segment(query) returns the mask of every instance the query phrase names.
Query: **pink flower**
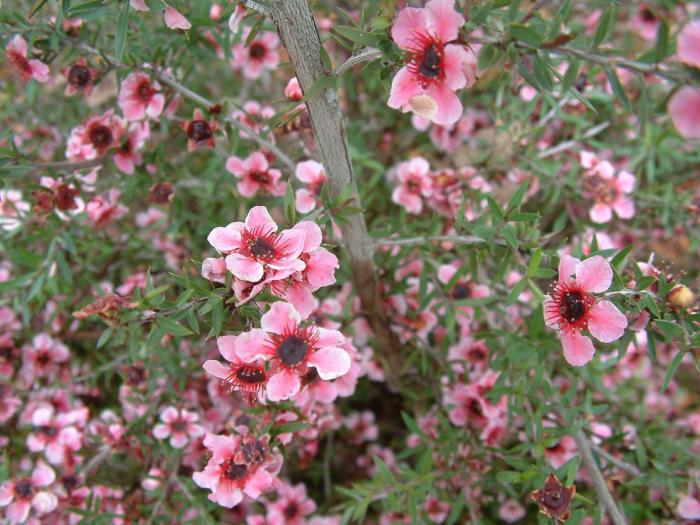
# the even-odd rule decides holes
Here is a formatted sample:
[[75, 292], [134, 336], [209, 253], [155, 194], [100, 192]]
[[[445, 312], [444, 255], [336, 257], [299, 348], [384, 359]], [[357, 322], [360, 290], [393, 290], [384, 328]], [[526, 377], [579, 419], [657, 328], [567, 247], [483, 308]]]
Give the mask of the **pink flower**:
[[545, 458], [549, 464], [556, 469], [558, 469], [577, 454], [578, 450], [575, 441], [569, 436], [563, 436], [557, 443], [545, 449], [544, 452]]
[[700, 500], [691, 496], [684, 496], [679, 502], [677, 508], [677, 512], [680, 517], [685, 520], [700, 520]]
[[204, 439], [204, 446], [213, 454], [203, 471], [193, 473], [193, 480], [199, 487], [211, 489], [209, 499], [226, 508], [231, 508], [239, 504], [245, 495], [255, 499], [271, 487], [282, 465], [282, 459], [278, 452], [271, 453], [268, 444], [270, 437], [266, 435], [258, 439], [248, 435], [242, 437], [238, 435], [229, 436], [208, 434]]
[[263, 153], [259, 152], [253, 152], [247, 159], [243, 160], [235, 156], [229, 157], [226, 162], [226, 169], [238, 178], [237, 188], [240, 194], [244, 197], [254, 197], [259, 191], [268, 193], [274, 196], [283, 196], [286, 190], [286, 182], [280, 182], [281, 177], [281, 173], [278, 169], [270, 168], [267, 159]]
[[27, 82], [33, 78], [39, 82], [44, 83], [48, 81], [50, 77], [49, 66], [37, 59], [27, 59], [27, 43], [20, 34], [16, 34], [12, 39], [6, 48], [7, 58], [15, 67], [20, 77], [23, 81]]
[[559, 265], [559, 278], [552, 296], [546, 296], [544, 307], [544, 316], [546, 325], [558, 330], [564, 352], [564, 356], [568, 363], [574, 366], [583, 366], [593, 358], [595, 350], [590, 338], [581, 334], [584, 329], [601, 342], [609, 343], [621, 338], [627, 325], [627, 319], [610, 301], [597, 299], [593, 294], [606, 291], [611, 286], [613, 273], [609, 264], [602, 256], [594, 256], [583, 261], [567, 255], [562, 255]]
[[460, 118], [463, 109], [460, 100], [454, 92], [473, 83], [476, 70], [476, 60], [472, 52], [460, 43], [455, 41], [458, 37], [460, 27], [464, 24], [464, 18], [454, 8], [454, 0], [430, 0], [424, 8], [404, 8], [398, 15], [391, 29], [392, 38], [400, 48], [408, 53], [408, 62], [393, 79], [388, 106], [406, 112], [410, 110], [438, 124], [445, 125], [453, 124]]
[[395, 178], [398, 184], [394, 189], [392, 193], [392, 201], [397, 204], [403, 205], [408, 213], [417, 214], [421, 213], [423, 206], [423, 198], [429, 197], [432, 193], [432, 180], [430, 174], [430, 167], [428, 161], [421, 157], [417, 157], [408, 161], [400, 163], [396, 168]]
[[226, 266], [236, 278], [255, 283], [261, 280], [266, 269], [281, 270], [291, 269], [295, 271], [303, 270], [306, 265], [298, 258], [304, 247], [304, 232], [300, 230], [287, 230], [277, 233], [278, 228], [265, 207], [257, 206], [251, 209], [244, 222], [234, 222], [225, 227], [214, 228], [208, 237], [209, 243], [222, 254], [226, 254]]
[[180, 13], [176, 9], [171, 6], [167, 5], [164, 11], [164, 20], [167, 27], [174, 30], [178, 29], [185, 30], [189, 30], [191, 27], [191, 23]]
[[306, 184], [306, 188], [297, 189], [295, 201], [296, 209], [299, 213], [308, 213], [315, 209], [320, 202], [318, 197], [322, 186], [328, 180], [322, 164], [313, 160], [308, 160], [297, 163], [295, 174], [297, 179]]
[[235, 343], [238, 357], [248, 363], [261, 359], [271, 362], [270, 376], [266, 389], [268, 400], [275, 401], [289, 399], [301, 390], [303, 377], [309, 372], [309, 367], [315, 368], [320, 378], [327, 381], [335, 379], [349, 372], [351, 361], [348, 353], [340, 347], [346, 339], [339, 331], [326, 329], [312, 325], [302, 326], [300, 314], [289, 303], [277, 302], [261, 318], [261, 329], [254, 329], [239, 336]]
[[425, 512], [433, 523], [443, 523], [448, 517], [451, 507], [449, 503], [441, 501], [434, 496], [429, 496], [426, 500], [423, 506]]
[[284, 91], [285, 96], [292, 101], [300, 101], [303, 97], [303, 93], [299, 84], [297, 77], [292, 77], [289, 81]]
[[150, 128], [147, 121], [135, 122], [130, 125], [125, 140], [113, 156], [113, 160], [118, 169], [124, 173], [130, 175], [134, 173], [136, 167], [142, 163], [143, 159], [139, 151], [143, 148], [145, 142], [150, 136]]
[[67, 142], [66, 157], [72, 161], [89, 160], [104, 156], [107, 150], [118, 146], [126, 130], [125, 122], [119, 117], [113, 114], [115, 110], [111, 109], [99, 116], [93, 116], [87, 119], [84, 124], [73, 129]]
[[588, 168], [585, 174], [583, 183], [589, 197], [596, 201], [590, 211], [590, 217], [593, 222], [601, 224], [609, 222], [612, 218], [613, 210], [621, 219], [628, 219], [633, 217], [635, 212], [634, 202], [627, 196], [634, 191], [635, 175], [621, 169], [615, 176], [615, 169], [609, 161], [600, 161], [592, 154], [588, 152], [581, 152], [581, 163], [584, 168]]
[[677, 52], [678, 60], [692, 67], [700, 68], [700, 20], [696, 20], [687, 24], [680, 33], [678, 37]]
[[95, 197], [87, 204], [86, 209], [88, 219], [93, 226], [98, 227], [110, 222], [118, 219], [124, 216], [129, 209], [119, 203], [120, 191], [116, 189], [111, 189], [107, 197], [99, 195]]
[[42, 461], [38, 460], [30, 476], [15, 481], [11, 480], [6, 481], [0, 485], [0, 507], [6, 507], [5, 516], [9, 524], [19, 524], [26, 521], [32, 508], [40, 515], [47, 514], [57, 508], [58, 500], [54, 494], [44, 489], [52, 484], [56, 478], [54, 470]]
[[308, 498], [305, 485], [302, 483], [295, 486], [284, 484], [278, 489], [278, 499], [274, 502], [267, 505], [267, 520], [269, 525], [304, 525], [306, 522], [306, 516], [312, 513], [316, 510], [316, 505], [314, 501]]
[[682, 86], [674, 93], [669, 102], [668, 107], [669, 114], [674, 125], [682, 137], [689, 139], [696, 139], [700, 138], [700, 89], [689, 86]]
[[208, 121], [204, 119], [202, 113], [199, 109], [195, 109], [193, 113], [193, 118], [189, 121], [181, 121], [180, 126], [187, 135], [188, 139], [187, 147], [189, 151], [193, 151], [201, 146], [213, 148], [215, 145], [214, 132], [218, 127], [216, 121], [212, 120]]
[[82, 91], [87, 97], [92, 93], [93, 85], [98, 73], [96, 69], [87, 68], [87, 62], [83, 57], [79, 57], [71, 68], [61, 68], [61, 74], [66, 78], [67, 84], [65, 91], [65, 95], [69, 96]]
[[161, 90], [158, 82], [151, 80], [150, 76], [143, 72], [136, 72], [129, 74], [123, 81], [119, 93], [118, 100], [118, 104], [127, 120], [140, 120], [147, 116], [153, 119], [158, 118], [162, 112], [165, 104], [165, 96], [157, 91]]
[[226, 267], [225, 258], [205, 258], [202, 264], [201, 276], [211, 281], [223, 284], [226, 282], [227, 269]]
[[31, 209], [30, 204], [22, 199], [22, 195], [20, 191], [12, 189], [0, 190], [0, 230], [11, 231], [21, 226], [22, 222], [20, 218]]
[[130, 7], [138, 11], [140, 11], [144, 12], [149, 11], [149, 7], [146, 5], [145, 0], [130, 0]]
[[278, 51], [279, 41], [277, 34], [269, 31], [260, 31], [247, 46], [244, 43], [250, 33], [251, 29], [247, 27], [243, 30], [242, 42], [233, 46], [233, 58], [231, 63], [235, 70], [242, 70], [244, 76], [249, 79], [255, 79], [261, 76], [264, 70], [273, 70], [279, 65], [280, 59]]
[[23, 354], [23, 372], [30, 378], [44, 377], [53, 378], [57, 374], [61, 364], [67, 361], [69, 356], [69, 352], [66, 346], [42, 332], [34, 337], [31, 344], [25, 345], [22, 350]]
[[82, 446], [82, 435], [74, 425], [81, 421], [82, 411], [63, 412], [56, 415], [54, 406], [48, 403], [39, 405], [33, 413], [31, 419], [33, 430], [27, 437], [27, 448], [32, 452], [44, 452], [49, 462], [55, 465], [63, 464], [68, 451], [78, 451]]
[[198, 414], [184, 409], [179, 410], [172, 406], [169, 406], [162, 411], [160, 415], [161, 423], [156, 424], [153, 429], [153, 435], [156, 439], [163, 440], [169, 437], [169, 442], [172, 447], [178, 449], [184, 448], [188, 442], [204, 435], [205, 431], [203, 427], [196, 422], [199, 420]]
[[246, 6], [242, 3], [238, 3], [229, 18], [228, 23], [229, 28], [233, 33], [237, 33], [241, 22], [246, 13]]
[[215, 377], [219, 378], [228, 391], [235, 391], [245, 395], [251, 403], [265, 387], [268, 380], [268, 374], [261, 362], [256, 361], [246, 362], [240, 359], [236, 353], [236, 343], [238, 336], [231, 335], [217, 337], [217, 345], [220, 353], [229, 364], [225, 365], [216, 360], [207, 360], [203, 365], [204, 370]]
[[516, 500], [510, 499], [500, 505], [498, 513], [499, 518], [507, 523], [516, 523], [526, 516], [526, 510]]

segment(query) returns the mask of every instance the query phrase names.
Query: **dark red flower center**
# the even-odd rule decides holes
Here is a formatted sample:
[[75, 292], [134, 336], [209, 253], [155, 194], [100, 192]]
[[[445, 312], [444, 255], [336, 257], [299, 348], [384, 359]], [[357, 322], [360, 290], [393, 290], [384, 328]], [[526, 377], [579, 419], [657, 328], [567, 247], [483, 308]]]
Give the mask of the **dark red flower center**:
[[579, 330], [587, 328], [588, 315], [596, 300], [594, 296], [580, 289], [579, 285], [575, 281], [565, 282], [560, 281], [556, 285], [553, 296], [553, 300], [548, 306], [545, 313], [547, 321], [551, 324], [558, 324], [560, 330], [568, 331], [573, 330]]
[[129, 366], [126, 372], [127, 383], [131, 385], [136, 385], [142, 382], [145, 378], [145, 369], [141, 366], [133, 365]]
[[583, 317], [586, 311], [586, 305], [583, 297], [580, 292], [572, 291], [574, 292], [564, 292], [559, 309], [561, 315], [567, 320], [572, 323], [576, 322]]
[[111, 129], [104, 125], [98, 124], [91, 127], [88, 133], [89, 139], [92, 144], [95, 148], [101, 149], [106, 148], [112, 144], [113, 140], [113, 135]]
[[210, 126], [208, 122], [203, 120], [193, 120], [188, 124], [187, 129], [187, 133], [188, 137], [196, 142], [201, 142], [210, 139], [212, 136], [212, 131]]
[[424, 88], [434, 81], [442, 80], [445, 76], [444, 63], [444, 45], [440, 40], [427, 34], [421, 33], [415, 33], [413, 37], [414, 42], [409, 50], [410, 57], [409, 58], [408, 69], [415, 75], [419, 77]]
[[244, 443], [241, 448], [244, 460], [249, 464], [255, 464], [262, 463], [265, 459], [267, 450], [265, 445], [261, 442], [257, 440], [252, 440]]
[[154, 93], [153, 89], [152, 89], [149, 81], [145, 80], [139, 86], [137, 91], [139, 98], [143, 101], [149, 101]]
[[299, 508], [297, 503], [295, 502], [291, 502], [285, 507], [284, 514], [287, 519], [291, 519], [295, 517], [299, 514]]
[[58, 431], [56, 427], [48, 425], [42, 425], [44, 426], [35, 427], [35, 431], [40, 434], [42, 434], [48, 437], [53, 437], [57, 435]]
[[271, 180], [270, 175], [266, 172], [255, 171], [251, 173], [250, 172], [250, 177], [255, 181], [262, 184], [266, 184], [270, 182]]
[[68, 83], [72, 86], [77, 89], [81, 89], [87, 86], [90, 82], [91, 76], [89, 69], [85, 66], [75, 64], [77, 65], [72, 66], [68, 74]]
[[23, 75], [31, 76], [32, 72], [31, 66], [26, 58], [17, 52], [11, 51], [9, 54], [10, 58]]
[[419, 70], [422, 75], [429, 78], [435, 78], [439, 76], [442, 70], [442, 50], [438, 48], [436, 44], [432, 42], [425, 50], [419, 66]]
[[241, 464], [235, 463], [231, 459], [224, 468], [224, 474], [226, 478], [232, 481], [239, 481], [246, 477], [248, 466], [245, 464]]
[[15, 484], [15, 492], [19, 498], [23, 499], [27, 499], [31, 496], [33, 492], [33, 488], [30, 479], [24, 479]]
[[267, 49], [262, 43], [258, 42], [254, 42], [250, 45], [249, 52], [251, 58], [258, 59], [262, 58], [266, 53]]
[[586, 177], [584, 180], [584, 185], [588, 191], [592, 194], [593, 198], [598, 202], [609, 204], [615, 201], [618, 196], [618, 191], [613, 180], [604, 178], [595, 174]]
[[184, 420], [179, 419], [174, 422], [171, 425], [172, 430], [176, 432], [183, 432], [187, 429], [187, 424]]
[[52, 361], [51, 355], [47, 352], [45, 351], [41, 351], [43, 352], [39, 352], [36, 358], [36, 362], [42, 366], [46, 365]]
[[243, 383], [254, 384], [265, 382], [266, 378], [265, 372], [262, 368], [246, 366], [242, 366], [237, 369], [235, 373], [235, 377]]
[[296, 335], [290, 335], [277, 347], [276, 352], [283, 364], [287, 366], [292, 367], [303, 361], [309, 350], [309, 346], [304, 339]]
[[457, 300], [466, 299], [471, 296], [471, 288], [468, 283], [458, 283], [453, 289], [451, 294], [453, 299]]
[[249, 247], [250, 252], [254, 257], [259, 258], [269, 258], [275, 255], [275, 249], [272, 243], [267, 240], [268, 239], [262, 237], [258, 237], [250, 242]]

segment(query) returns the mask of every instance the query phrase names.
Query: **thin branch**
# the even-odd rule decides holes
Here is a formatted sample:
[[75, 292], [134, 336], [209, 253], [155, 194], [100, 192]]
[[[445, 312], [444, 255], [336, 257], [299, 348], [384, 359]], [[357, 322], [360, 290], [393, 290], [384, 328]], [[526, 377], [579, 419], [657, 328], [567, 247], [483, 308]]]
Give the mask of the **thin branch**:
[[599, 502], [605, 510], [608, 516], [614, 525], [626, 525], [625, 519], [614, 500], [610, 492], [605, 479], [601, 472], [591, 449], [591, 444], [581, 428], [571, 434], [577, 445], [583, 463], [592, 480]]
[[[423, 236], [408, 238], [387, 238], [375, 240], [372, 245], [375, 249], [380, 246], [409, 246], [420, 245], [435, 242], [452, 242], [457, 244], [470, 245], [475, 245], [486, 244], [492, 242], [480, 237], [466, 235], [462, 236], [458, 235], [437, 235], [435, 236]], [[504, 241], [496, 240], [494, 244], [505, 246]]]
[[104, 163], [104, 158], [97, 158], [91, 160], [72, 162], [74, 161], [64, 161], [40, 163], [30, 162], [24, 165], [36, 170], [55, 170], [72, 171], [100, 166]]
[[333, 70], [333, 74], [337, 76], [352, 68], [352, 67], [363, 62], [375, 60], [382, 57], [382, 53], [379, 49], [371, 48], [366, 48], [348, 58], [348, 59]]
[[641, 470], [634, 465], [625, 462], [615, 457], [609, 453], [603, 448], [595, 443], [591, 443], [592, 449], [600, 456], [610, 463], [624, 471], [634, 476], [638, 476], [642, 475]]
[[581, 140], [591, 138], [605, 130], [610, 126], [610, 122], [606, 121], [588, 130], [577, 140], [571, 140], [563, 142], [555, 146], [542, 151], [538, 154], [538, 158], [543, 159], [565, 151], [574, 147], [579, 144]]
[[269, 15], [269, 10], [267, 6], [257, 1], [253, 0], [244, 0], [243, 2], [245, 6], [263, 15]]

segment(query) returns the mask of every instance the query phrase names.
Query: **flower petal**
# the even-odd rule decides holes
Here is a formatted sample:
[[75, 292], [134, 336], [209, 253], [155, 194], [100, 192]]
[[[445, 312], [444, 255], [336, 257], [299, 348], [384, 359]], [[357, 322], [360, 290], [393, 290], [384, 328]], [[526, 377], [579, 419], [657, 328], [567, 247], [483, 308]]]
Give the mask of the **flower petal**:
[[324, 380], [331, 380], [346, 374], [349, 370], [351, 365], [351, 361], [347, 352], [341, 348], [335, 347], [330, 348], [324, 348], [315, 352], [309, 359], [308, 364], [315, 367], [320, 378]]
[[617, 308], [614, 304], [609, 301], [603, 300], [595, 304], [589, 312], [588, 331], [597, 339], [602, 342], [607, 343], [614, 341], [622, 337], [627, 326], [627, 318]]
[[580, 333], [574, 331], [566, 334], [562, 333], [560, 337], [566, 361], [573, 366], [582, 366], [590, 362], [595, 353], [595, 349], [590, 338], [581, 335]]
[[613, 272], [609, 263], [601, 256], [597, 255], [589, 258], [577, 264], [575, 268], [576, 281], [585, 292], [596, 292], [598, 293], [606, 291], [610, 286], [612, 282]]
[[268, 400], [275, 402], [289, 399], [299, 392], [301, 385], [298, 375], [293, 371], [284, 369], [270, 377], [266, 389]]
[[220, 379], [225, 380], [229, 377], [230, 373], [229, 368], [220, 362], [216, 360], [208, 360], [204, 362], [203, 367], [206, 372]]
[[292, 327], [298, 325], [301, 319], [300, 315], [291, 304], [284, 302], [274, 302], [269, 311], [264, 314], [261, 319], [261, 327], [265, 332], [277, 334], [282, 334], [288, 327]]

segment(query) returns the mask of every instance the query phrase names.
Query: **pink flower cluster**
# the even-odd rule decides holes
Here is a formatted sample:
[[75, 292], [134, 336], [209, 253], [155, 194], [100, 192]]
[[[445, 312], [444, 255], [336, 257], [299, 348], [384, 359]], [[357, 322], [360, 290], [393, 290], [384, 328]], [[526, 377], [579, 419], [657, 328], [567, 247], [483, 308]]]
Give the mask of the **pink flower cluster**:
[[592, 199], [595, 203], [590, 210], [590, 217], [592, 221], [599, 224], [608, 222], [612, 219], [613, 211], [622, 219], [629, 219], [633, 217], [635, 212], [634, 203], [629, 196], [634, 190], [636, 180], [634, 175], [624, 170], [617, 171], [611, 163], [605, 160], [601, 160], [593, 153], [583, 150], [580, 155], [580, 164], [585, 169], [583, 183], [587, 196]]
[[[680, 87], [673, 95], [668, 104], [668, 110], [672, 121], [678, 131], [684, 138], [693, 139], [700, 139], [700, 89], [689, 85]], [[700, 20], [694, 20], [686, 25], [678, 36], [677, 57], [679, 61], [695, 69], [700, 69]]]
[[318, 225], [309, 221], [300, 222], [291, 229], [280, 231], [265, 207], [255, 206], [249, 212], [244, 222], [234, 222], [224, 227], [214, 228], [208, 237], [209, 244], [226, 257], [217, 259], [211, 258], [205, 260], [202, 269], [203, 276], [216, 282], [225, 283], [227, 270], [233, 277], [233, 288], [239, 304], [244, 304], [266, 288], [270, 289], [275, 295], [293, 304], [303, 319], [307, 318], [315, 307], [313, 292], [321, 288], [335, 283], [335, 271], [338, 267], [338, 258], [322, 246], [322, 233]]

